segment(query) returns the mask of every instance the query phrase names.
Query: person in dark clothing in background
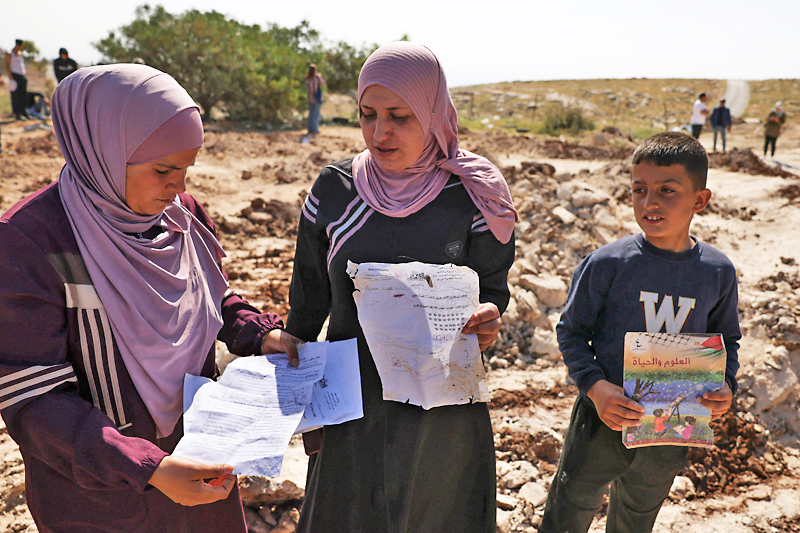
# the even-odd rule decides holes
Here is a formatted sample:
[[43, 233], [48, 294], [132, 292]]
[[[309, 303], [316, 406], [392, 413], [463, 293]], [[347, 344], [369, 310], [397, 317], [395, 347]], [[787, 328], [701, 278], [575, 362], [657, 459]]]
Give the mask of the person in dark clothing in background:
[[54, 60], [53, 64], [54, 71], [58, 84], [67, 76], [78, 69], [78, 65], [73, 59], [69, 58], [67, 49], [62, 47], [59, 51], [59, 57]]
[[712, 110], [710, 121], [714, 131], [714, 137], [713, 150], [716, 151], [717, 140], [718, 132], [721, 136], [723, 153], [726, 151], [726, 129], [728, 133], [731, 131], [732, 123], [730, 111], [725, 105], [726, 99], [721, 99], [718, 106]]
[[41, 120], [46, 120], [50, 115], [50, 102], [41, 92], [28, 92], [27, 94], [25, 108], [26, 112], [31, 116]]
[[25, 111], [27, 87], [27, 81], [25, 64], [22, 52], [24, 41], [20, 39], [16, 39], [14, 47], [11, 52], [7, 52], [5, 56], [5, 63], [6, 71], [13, 79], [17, 85], [16, 89], [11, 94], [12, 111], [17, 120], [26, 120], [30, 118]]
[[780, 134], [781, 128], [786, 120], [786, 115], [783, 109], [782, 102], [778, 101], [764, 123], [765, 133], [764, 156], [766, 156], [769, 147], [771, 146], [771, 156], [774, 156], [777, 138]]

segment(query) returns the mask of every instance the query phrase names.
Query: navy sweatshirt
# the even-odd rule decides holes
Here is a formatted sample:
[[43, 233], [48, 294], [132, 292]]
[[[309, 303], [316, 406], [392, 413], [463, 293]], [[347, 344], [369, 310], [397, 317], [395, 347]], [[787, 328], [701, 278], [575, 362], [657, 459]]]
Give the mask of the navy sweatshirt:
[[623, 238], [600, 248], [585, 258], [575, 271], [566, 306], [556, 330], [560, 349], [571, 376], [584, 396], [597, 381], [604, 379], [618, 386], [623, 385], [624, 337], [626, 332], [721, 333], [727, 353], [726, 380], [733, 393], [737, 390], [736, 373], [739, 367], [737, 352], [740, 333], [737, 307], [738, 297], [735, 267], [724, 254], [710, 246], [698, 242], [691, 249], [678, 253], [660, 249], [647, 242], [643, 234]]

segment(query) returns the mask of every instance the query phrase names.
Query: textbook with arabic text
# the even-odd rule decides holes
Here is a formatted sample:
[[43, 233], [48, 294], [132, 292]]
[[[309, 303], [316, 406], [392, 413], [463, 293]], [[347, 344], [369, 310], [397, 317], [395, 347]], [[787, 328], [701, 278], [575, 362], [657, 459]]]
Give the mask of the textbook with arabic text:
[[678, 445], [710, 448], [713, 444], [713, 431], [709, 426], [711, 411], [696, 400], [705, 393], [721, 388], [724, 384], [726, 365], [726, 352], [721, 334], [685, 334], [629, 332], [625, 335], [623, 385], [626, 395], [644, 406], [646, 412], [639, 427], [623, 427], [622, 440], [627, 448], [658, 445]]

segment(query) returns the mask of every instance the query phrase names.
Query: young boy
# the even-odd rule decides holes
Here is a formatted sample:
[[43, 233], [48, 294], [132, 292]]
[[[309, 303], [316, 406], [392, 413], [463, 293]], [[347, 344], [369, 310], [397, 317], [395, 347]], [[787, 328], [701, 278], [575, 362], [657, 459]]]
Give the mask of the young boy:
[[688, 235], [693, 215], [705, 208], [712, 194], [706, 187], [708, 160], [705, 150], [695, 139], [682, 133], [668, 132], [649, 137], [635, 152], [632, 161], [632, 194], [635, 219], [644, 233], [618, 240], [591, 253], [575, 270], [567, 304], [557, 328], [559, 346], [571, 377], [576, 381], [580, 393], [573, 410], [556, 475], [551, 485], [540, 533], [585, 533], [600, 508], [606, 485], [612, 483], [606, 532], [650, 532], [675, 475], [684, 467], [687, 447], [657, 446], [626, 449], [619, 433], [626, 426], [639, 426], [644, 415], [644, 406], [625, 396], [623, 388], [623, 341], [626, 332], [721, 333], [727, 352], [725, 386], [698, 399], [717, 419], [729, 409], [737, 384], [739, 330], [737, 308], [737, 280], [734, 267], [724, 254]]

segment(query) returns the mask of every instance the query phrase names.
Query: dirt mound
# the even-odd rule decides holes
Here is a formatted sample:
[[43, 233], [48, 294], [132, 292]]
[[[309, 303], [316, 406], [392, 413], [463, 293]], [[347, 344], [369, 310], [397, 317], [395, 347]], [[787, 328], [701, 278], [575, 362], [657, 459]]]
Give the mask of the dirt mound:
[[791, 202], [793, 202], [799, 198], [800, 198], [800, 185], [796, 184], [790, 184], [779, 189], [778, 194], [782, 197], [787, 199]]
[[526, 390], [520, 391], [510, 391], [502, 389], [496, 390], [492, 396], [491, 403], [492, 409], [507, 408], [527, 407], [531, 406], [541, 398], [549, 398], [551, 399], [562, 398], [566, 395], [572, 395], [576, 394], [577, 390], [575, 386], [564, 384], [556, 384], [556, 386], [545, 390], [541, 389], [535, 389], [529, 385]]
[[782, 451], [770, 441], [766, 429], [750, 414], [728, 412], [723, 417], [710, 423], [710, 427], [714, 430], [714, 449], [690, 448], [687, 460], [690, 464], [683, 473], [692, 480], [698, 497], [706, 497], [716, 493], [736, 494], [740, 492], [740, 488], [756, 484], [772, 476], [782, 473], [786, 468]]
[[460, 145], [468, 150], [483, 155], [487, 153], [498, 154], [528, 154], [546, 158], [584, 160], [604, 160], [627, 159], [632, 155], [636, 145], [629, 145], [628, 137], [611, 133], [607, 135], [615, 141], [623, 144], [608, 144], [604, 146], [592, 146], [572, 143], [558, 139], [543, 139], [520, 135], [512, 135], [499, 131], [491, 134], [469, 134], [459, 139]]
[[597, 146], [585, 146], [554, 139], [552, 140], [544, 140], [538, 148], [538, 152], [545, 157], [557, 159], [590, 160], [623, 159], [630, 158], [636, 148], [629, 146], [609, 146], [605, 147]]
[[741, 172], [756, 175], [796, 178], [800, 176], [784, 170], [779, 166], [770, 166], [749, 149], [742, 149], [734, 148], [730, 151], [725, 153], [715, 152], [709, 153], [709, 168], [722, 168], [734, 172]]
[[21, 138], [9, 148], [19, 155], [46, 155], [61, 156], [61, 152], [56, 140], [53, 131], [42, 136]]
[[254, 236], [258, 235], [282, 238], [295, 238], [298, 220], [299, 210], [298, 206], [275, 200], [268, 200], [258, 197], [251, 201], [251, 205], [245, 208], [235, 217], [228, 217], [217, 214], [212, 215], [218, 232], [230, 235]]

